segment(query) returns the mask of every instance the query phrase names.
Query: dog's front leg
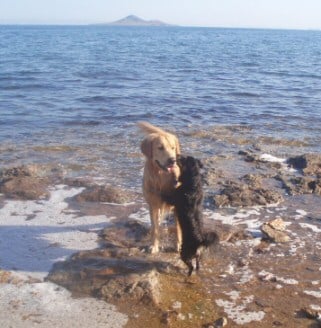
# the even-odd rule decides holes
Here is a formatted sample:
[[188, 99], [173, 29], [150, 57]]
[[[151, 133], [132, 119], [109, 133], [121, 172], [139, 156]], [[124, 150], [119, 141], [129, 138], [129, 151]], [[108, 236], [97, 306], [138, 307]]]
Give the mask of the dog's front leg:
[[159, 251], [159, 241], [160, 237], [159, 234], [161, 218], [162, 213], [160, 208], [156, 208], [158, 209], [151, 209], [150, 213], [151, 219], [151, 224], [152, 244], [150, 247], [150, 253], [153, 254], [158, 253]]

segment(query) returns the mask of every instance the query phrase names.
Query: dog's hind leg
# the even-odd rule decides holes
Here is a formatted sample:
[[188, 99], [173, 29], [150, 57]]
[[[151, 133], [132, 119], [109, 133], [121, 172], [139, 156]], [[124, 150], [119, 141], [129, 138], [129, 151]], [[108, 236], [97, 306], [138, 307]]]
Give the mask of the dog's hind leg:
[[199, 271], [200, 267], [200, 255], [198, 252], [196, 255], [196, 271]]
[[191, 276], [192, 273], [194, 268], [192, 264], [192, 260], [183, 261], [185, 262], [185, 263], [188, 267], [188, 276]]
[[178, 220], [176, 216], [176, 213], [175, 216], [176, 227], [177, 237], [177, 242], [176, 246], [177, 248], [177, 252], [180, 252], [181, 251], [182, 243], [182, 232], [181, 227]]
[[186, 265], [187, 265], [188, 269], [188, 276], [191, 276], [192, 273], [194, 268], [192, 262], [192, 257], [189, 256], [187, 252], [186, 254], [186, 250], [182, 249], [181, 254], [181, 258]]

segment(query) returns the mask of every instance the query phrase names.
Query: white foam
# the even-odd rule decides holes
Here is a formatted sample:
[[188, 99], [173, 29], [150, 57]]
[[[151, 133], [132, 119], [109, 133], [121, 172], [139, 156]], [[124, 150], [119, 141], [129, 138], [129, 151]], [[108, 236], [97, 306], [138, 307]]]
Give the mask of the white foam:
[[299, 282], [297, 280], [290, 278], [285, 278], [277, 276], [271, 273], [264, 270], [262, 270], [262, 271], [258, 273], [258, 275], [262, 280], [267, 281], [272, 281], [281, 283], [291, 285], [297, 285]]
[[290, 167], [289, 166], [287, 163], [287, 159], [276, 157], [272, 155], [268, 154], [261, 154], [259, 158], [262, 162], [279, 163], [280, 163], [283, 169], [289, 172], [293, 172], [291, 173], [297, 172], [297, 170]]
[[70, 188], [60, 185], [52, 189], [49, 200], [33, 201], [17, 201], [13, 200], [7, 201], [0, 210], [0, 268], [7, 270], [13, 270], [24, 272], [29, 275], [40, 279], [46, 276], [54, 262], [65, 259], [73, 253], [81, 250], [92, 249], [99, 246], [97, 239], [97, 231], [102, 229], [107, 226], [110, 219], [106, 215], [90, 216], [82, 216], [76, 211], [68, 209], [67, 198], [75, 196], [83, 190], [82, 188]]
[[246, 311], [248, 304], [252, 303], [254, 299], [254, 296], [250, 296], [243, 298], [245, 299], [240, 299], [240, 293], [235, 291], [225, 294], [230, 296], [231, 301], [219, 299], [215, 301], [217, 305], [224, 308], [224, 311], [230, 319], [234, 321], [236, 324], [243, 325], [249, 323], [253, 321], [260, 321], [264, 319], [265, 313], [262, 311], [255, 312], [253, 311]]
[[311, 229], [313, 232], [320, 233], [321, 231], [321, 229], [316, 226], [316, 225], [305, 223], [299, 223], [299, 225], [303, 228]]
[[316, 298], [321, 298], [321, 289], [320, 287], [319, 291], [309, 291], [307, 290], [303, 292], [306, 294], [312, 296]]
[[321, 306], [319, 305], [312, 304], [311, 306], [310, 304], [310, 308], [315, 311], [321, 311]]
[[272, 155], [268, 154], [263, 154], [260, 156], [260, 160], [266, 162], [281, 163], [285, 163], [286, 161], [286, 159], [276, 157]]
[[129, 218], [132, 219], [133, 219], [147, 225], [149, 225], [151, 224], [149, 210], [147, 208], [143, 208], [143, 207], [136, 212], [129, 215]]
[[219, 213], [210, 211], [208, 210], [204, 212], [210, 220], [211, 219], [222, 222], [222, 224], [233, 225], [246, 225], [248, 230], [254, 237], [258, 238], [262, 238], [262, 233], [259, 227], [263, 224], [260, 219], [260, 212], [258, 207], [249, 209], [245, 210], [246, 209], [242, 209], [234, 215], [223, 215]]
[[299, 209], [296, 210], [296, 215], [294, 216], [294, 220], [299, 220], [305, 217], [305, 215], [306, 217], [308, 213], [306, 211]]

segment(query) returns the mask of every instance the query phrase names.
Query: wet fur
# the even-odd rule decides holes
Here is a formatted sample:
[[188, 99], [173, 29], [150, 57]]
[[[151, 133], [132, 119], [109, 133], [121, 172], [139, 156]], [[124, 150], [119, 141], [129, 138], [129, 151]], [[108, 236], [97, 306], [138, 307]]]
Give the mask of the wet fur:
[[196, 261], [196, 271], [198, 271], [200, 267], [200, 257], [202, 248], [206, 248], [214, 244], [218, 243], [218, 235], [214, 232], [205, 232], [203, 228], [202, 209], [203, 197], [202, 180], [201, 169], [203, 164], [192, 156], [178, 158], [178, 164], [181, 170], [181, 174], [179, 179], [180, 185], [170, 196], [163, 194], [163, 198], [170, 204], [175, 206], [175, 212], [182, 230], [182, 245], [180, 253], [181, 258], [188, 267], [188, 275], [190, 276], [194, 269], [192, 261], [195, 257]]

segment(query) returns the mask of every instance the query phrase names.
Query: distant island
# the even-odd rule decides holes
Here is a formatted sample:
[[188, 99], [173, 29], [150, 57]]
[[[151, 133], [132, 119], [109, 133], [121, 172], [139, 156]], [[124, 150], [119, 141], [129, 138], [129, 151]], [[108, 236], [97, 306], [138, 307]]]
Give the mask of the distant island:
[[116, 21], [110, 23], [106, 23], [102, 25], [119, 26], [172, 26], [169, 24], [165, 23], [158, 20], [145, 20], [138, 17], [134, 15], [130, 15], [126, 17]]

